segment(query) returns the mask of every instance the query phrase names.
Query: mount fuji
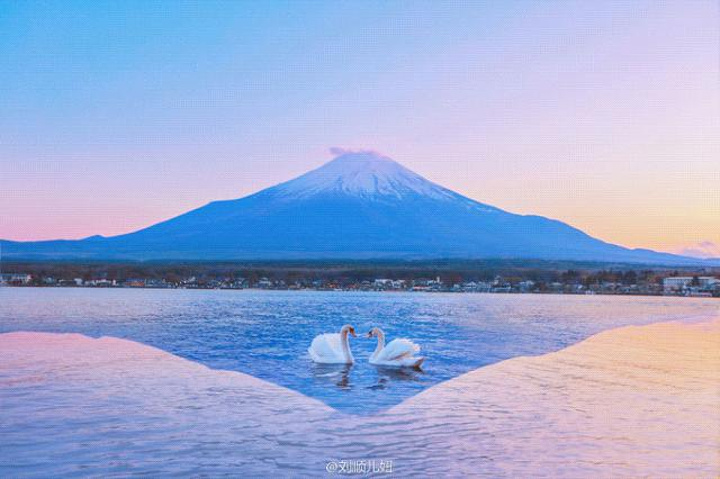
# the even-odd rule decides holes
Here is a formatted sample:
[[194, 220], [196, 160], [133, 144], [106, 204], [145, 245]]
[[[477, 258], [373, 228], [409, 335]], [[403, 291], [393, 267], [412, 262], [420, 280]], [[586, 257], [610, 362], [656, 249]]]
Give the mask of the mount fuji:
[[240, 199], [213, 202], [179, 216], [132, 233], [111, 237], [94, 236], [83, 240], [63, 240], [32, 242], [2, 241], [3, 252], [7, 258], [45, 259], [209, 260], [417, 259], [464, 258], [515, 258], [670, 264], [700, 263], [696, 259], [646, 250], [625, 248], [598, 240], [563, 222], [539, 216], [514, 214], [463, 196], [426, 179], [387, 157], [373, 152], [344, 152], [326, 164], [299, 177]]

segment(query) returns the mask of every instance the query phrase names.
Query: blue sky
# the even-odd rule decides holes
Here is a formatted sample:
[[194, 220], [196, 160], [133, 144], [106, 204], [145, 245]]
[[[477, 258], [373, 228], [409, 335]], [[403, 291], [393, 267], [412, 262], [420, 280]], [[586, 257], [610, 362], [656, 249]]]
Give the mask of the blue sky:
[[670, 250], [703, 241], [720, 242], [720, 122], [718, 2], [689, 0], [680, 2], [418, 2], [129, 2], [3, 2], [0, 6], [0, 170], [3, 179], [0, 237], [20, 240], [125, 233], [214, 200], [241, 196], [299, 174], [330, 159], [329, 146], [377, 149], [433, 180], [476, 199], [516, 212], [559, 218], [611, 242]]

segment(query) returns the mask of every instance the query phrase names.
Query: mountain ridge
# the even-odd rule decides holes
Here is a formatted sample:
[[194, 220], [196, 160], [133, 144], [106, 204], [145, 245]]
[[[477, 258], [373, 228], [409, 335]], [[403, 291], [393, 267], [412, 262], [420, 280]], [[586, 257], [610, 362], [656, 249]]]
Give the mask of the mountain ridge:
[[325, 164], [298, 177], [238, 199], [215, 201], [180, 215], [130, 233], [109, 237], [94, 236], [81, 240], [59, 240], [39, 242], [2, 242], [6, 257], [32, 257], [50, 259], [212, 260], [353, 259], [522, 258], [557, 260], [601, 260], [662, 264], [706, 264], [701, 260], [647, 250], [633, 250], [599, 240], [563, 222], [535, 215], [518, 215], [474, 200], [428, 180], [386, 156], [370, 151], [344, 152]]

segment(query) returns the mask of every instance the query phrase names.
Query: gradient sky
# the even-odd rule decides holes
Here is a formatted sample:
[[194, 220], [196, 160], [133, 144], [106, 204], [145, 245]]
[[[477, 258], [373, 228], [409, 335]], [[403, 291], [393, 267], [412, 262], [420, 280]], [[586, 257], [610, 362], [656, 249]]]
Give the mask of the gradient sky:
[[693, 1], [383, 2], [359, 1], [193, 2], [0, 2], [0, 238], [23, 240], [112, 235], [138, 229], [217, 199], [237, 198], [300, 174], [330, 159], [329, 146], [378, 149], [428, 178], [468, 196], [514, 212], [539, 214], [560, 219], [604, 240], [628, 246], [672, 250], [704, 241], [720, 245], [720, 13], [717, 0]]

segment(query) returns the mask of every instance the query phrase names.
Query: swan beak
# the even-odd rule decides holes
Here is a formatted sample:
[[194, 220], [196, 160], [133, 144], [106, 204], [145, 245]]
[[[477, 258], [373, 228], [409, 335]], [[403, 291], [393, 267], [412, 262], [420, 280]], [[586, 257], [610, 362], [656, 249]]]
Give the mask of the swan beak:
[[366, 337], [368, 338], [372, 338], [373, 336], [371, 331], [367, 333]]

